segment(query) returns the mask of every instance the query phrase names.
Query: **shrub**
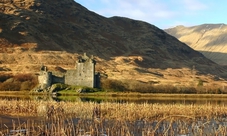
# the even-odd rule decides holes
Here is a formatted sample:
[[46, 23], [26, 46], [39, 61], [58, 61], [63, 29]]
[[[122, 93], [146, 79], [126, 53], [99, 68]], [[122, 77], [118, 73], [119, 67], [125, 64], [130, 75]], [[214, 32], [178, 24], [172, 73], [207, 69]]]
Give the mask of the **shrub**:
[[21, 84], [20, 90], [30, 90], [34, 88], [38, 83], [37, 77], [35, 75], [31, 74], [19, 74], [17, 75], [16, 75], [13, 77], [15, 82], [20, 82]]
[[203, 86], [203, 80], [199, 79], [197, 86]]
[[36, 76], [32, 74], [19, 74], [14, 76], [11, 74], [3, 74], [1, 76], [0, 74], [0, 79], [2, 82], [0, 85], [0, 90], [8, 91], [12, 91], [29, 90], [33, 89], [38, 83], [38, 80]]
[[[186, 87], [188, 86], [182, 87], [178, 87], [171, 85], [155, 85], [149, 82], [144, 82], [133, 80], [129, 80], [121, 81], [110, 79], [102, 79], [101, 82], [101, 86], [103, 90], [112, 91], [127, 91], [131, 92], [150, 93], [182, 93], [189, 94], [202, 93], [206, 93], [202, 91], [204, 90], [204, 89], [200, 87], [194, 88], [196, 87]], [[207, 92], [210, 93], [220, 93], [220, 91], [219, 90], [215, 92], [215, 90]]]
[[23, 91], [28, 90], [32, 90], [30, 89], [34, 88], [34, 86], [32, 82], [30, 81], [24, 81], [26, 82], [22, 82], [20, 88], [20, 90], [25, 90]]
[[122, 82], [118, 80], [110, 79], [102, 79], [101, 82], [101, 88], [105, 90], [116, 91], [125, 91], [126, 89], [126, 88], [123, 83], [124, 82]]
[[162, 85], [164, 86], [159, 86], [161, 90], [159, 90], [163, 93], [177, 93], [177, 88], [175, 86], [169, 85]]
[[181, 93], [192, 94], [196, 94], [197, 92], [196, 88], [192, 87], [182, 87], [177, 89], [180, 90], [177, 92]]
[[153, 84], [139, 81], [133, 80], [127, 80], [125, 81], [124, 82], [126, 87], [127, 85], [127, 91], [136, 92], [147, 93], [151, 93], [155, 92], [155, 90]]
[[20, 89], [20, 87], [21, 83], [19, 82], [12, 82], [14, 83], [9, 82], [5, 82], [1, 84], [0, 89], [0, 90], [7, 91], [19, 91]]
[[19, 74], [14, 76], [14, 80], [17, 81], [22, 82], [29, 81], [33, 80], [34, 76], [33, 78], [32, 74]]

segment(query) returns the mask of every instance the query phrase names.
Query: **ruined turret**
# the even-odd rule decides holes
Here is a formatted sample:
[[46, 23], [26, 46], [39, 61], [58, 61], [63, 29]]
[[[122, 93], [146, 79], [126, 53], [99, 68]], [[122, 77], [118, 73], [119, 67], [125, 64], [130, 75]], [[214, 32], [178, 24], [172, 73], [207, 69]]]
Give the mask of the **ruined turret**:
[[42, 90], [43, 90], [51, 86], [52, 84], [52, 72], [47, 71], [47, 67], [46, 66], [42, 66], [40, 70], [39, 76], [38, 77], [39, 85], [39, 89]]

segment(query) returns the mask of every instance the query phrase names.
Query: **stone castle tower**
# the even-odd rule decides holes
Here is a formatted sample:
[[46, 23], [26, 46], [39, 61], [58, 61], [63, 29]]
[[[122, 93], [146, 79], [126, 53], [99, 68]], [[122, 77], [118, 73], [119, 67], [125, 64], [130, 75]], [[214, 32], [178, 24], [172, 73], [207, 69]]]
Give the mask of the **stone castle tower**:
[[95, 65], [96, 63], [94, 59], [93, 60], [93, 55], [90, 59], [84, 52], [84, 56], [80, 57], [76, 64], [76, 69], [74, 70], [68, 70], [65, 75], [65, 84], [71, 85], [84, 86], [92, 87], [92, 88], [96, 87], [95, 80]]
[[41, 90], [45, 89], [51, 86], [52, 82], [52, 72], [47, 71], [47, 67], [46, 66], [42, 66], [40, 70], [39, 77], [38, 75], [39, 86]]

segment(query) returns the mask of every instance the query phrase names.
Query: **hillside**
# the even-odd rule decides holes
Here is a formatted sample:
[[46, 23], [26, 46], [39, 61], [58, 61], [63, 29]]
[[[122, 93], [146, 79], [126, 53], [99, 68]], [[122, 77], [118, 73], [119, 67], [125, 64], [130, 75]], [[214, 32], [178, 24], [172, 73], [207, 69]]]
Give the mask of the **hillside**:
[[168, 33], [174, 36], [191, 47], [192, 48], [202, 53], [208, 58], [217, 63], [223, 65], [227, 65], [227, 37], [226, 39], [227, 33], [227, 25], [225, 24], [204, 24], [202, 25], [195, 26], [189, 27], [179, 26], [164, 30]]
[[89, 55], [93, 55], [97, 61], [97, 71], [107, 74], [109, 78], [120, 80], [138, 80], [144, 82], [154, 82], [162, 84], [181, 85], [196, 85], [199, 79], [212, 84], [217, 84], [215, 80], [224, 82], [223, 78], [227, 77], [226, 70], [220, 66], [206, 58], [201, 54], [155, 26], [142, 21], [133, 20], [128, 18], [116, 17], [106, 18], [88, 10], [84, 7], [72, 0], [56, 1], [50, 0], [46, 1], [42, 0], [2, 0], [0, 4], [0, 70], [3, 72], [21, 73], [31, 72], [38, 73], [41, 65], [43, 64], [48, 66], [50, 70], [55, 70], [56, 65], [65, 69], [74, 68], [78, 56], [86, 52]]

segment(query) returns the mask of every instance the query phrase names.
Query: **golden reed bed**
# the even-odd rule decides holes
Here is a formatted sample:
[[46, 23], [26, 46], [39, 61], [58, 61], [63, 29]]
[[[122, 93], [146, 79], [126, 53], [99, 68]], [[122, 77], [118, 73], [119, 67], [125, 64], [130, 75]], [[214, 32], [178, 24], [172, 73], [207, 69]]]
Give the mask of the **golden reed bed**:
[[62, 102], [50, 101], [16, 100], [0, 100], [0, 114], [5, 115], [17, 116], [18, 118], [34, 116], [33, 117], [42, 118], [37, 122], [30, 120], [26, 122], [20, 122], [20, 125], [13, 122], [11, 126], [6, 126], [0, 119], [1, 127], [0, 135], [12, 133], [16, 134], [20, 133], [24, 135], [92, 135], [110, 135], [114, 136], [119, 135], [127, 136], [136, 135], [140, 136], [165, 135], [201, 135], [206, 134], [223, 135], [227, 135], [227, 121], [226, 117], [227, 113], [227, 106], [223, 105], [207, 104], [200, 105], [192, 104], [187, 105], [181, 104], [157, 104], [159, 103], [151, 104], [145, 103], [141, 104], [129, 103], [116, 103], [104, 102], [99, 104], [92, 102]]

